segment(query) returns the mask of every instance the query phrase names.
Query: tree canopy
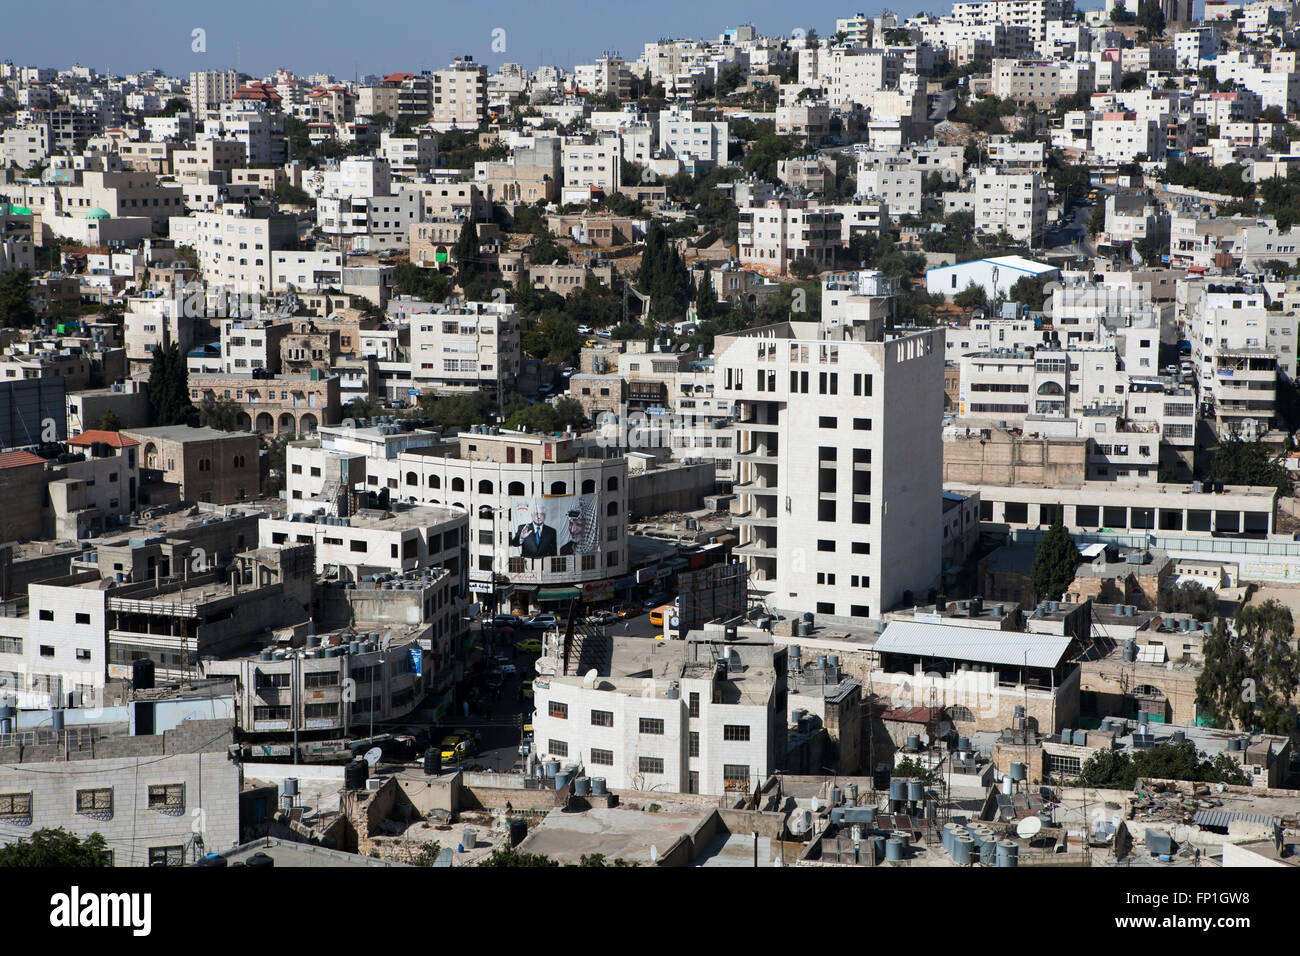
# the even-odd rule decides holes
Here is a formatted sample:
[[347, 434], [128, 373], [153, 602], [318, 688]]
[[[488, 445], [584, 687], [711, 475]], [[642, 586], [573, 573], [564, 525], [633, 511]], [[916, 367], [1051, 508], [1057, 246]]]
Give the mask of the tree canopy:
[[1285, 496], [1291, 493], [1292, 479], [1278, 457], [1259, 441], [1248, 442], [1237, 437], [1233, 437], [1221, 443], [1213, 458], [1209, 471], [1209, 477], [1230, 485], [1243, 485], [1277, 487]]
[[35, 325], [37, 317], [31, 301], [32, 273], [26, 267], [6, 272], [0, 274], [0, 325], [11, 327], [26, 328]]
[[1039, 543], [1031, 572], [1031, 585], [1038, 600], [1059, 600], [1074, 578], [1080, 558], [1080, 553], [1072, 537], [1058, 520], [1050, 528]]
[[109, 866], [106, 841], [100, 833], [96, 832], [83, 839], [61, 827], [57, 828], [43, 828], [32, 833], [30, 838], [0, 847], [0, 867], [83, 868], [96, 868]]
[[1110, 789], [1132, 789], [1138, 779], [1168, 779], [1244, 785], [1250, 782], [1238, 765], [1227, 754], [1219, 753], [1214, 760], [1198, 760], [1195, 744], [1189, 740], [1134, 751], [1100, 750], [1083, 762], [1079, 782], [1086, 786]]
[[193, 410], [188, 391], [188, 375], [186, 359], [176, 343], [155, 350], [149, 381], [149, 396], [152, 424], [156, 426], [184, 424]]
[[1217, 727], [1231, 727], [1277, 733], [1289, 733], [1296, 727], [1297, 709], [1292, 699], [1300, 685], [1300, 656], [1292, 645], [1294, 629], [1290, 610], [1273, 599], [1257, 604], [1248, 605], [1241, 610], [1232, 629], [1221, 619], [1204, 642], [1205, 664], [1196, 684], [1197, 710]]

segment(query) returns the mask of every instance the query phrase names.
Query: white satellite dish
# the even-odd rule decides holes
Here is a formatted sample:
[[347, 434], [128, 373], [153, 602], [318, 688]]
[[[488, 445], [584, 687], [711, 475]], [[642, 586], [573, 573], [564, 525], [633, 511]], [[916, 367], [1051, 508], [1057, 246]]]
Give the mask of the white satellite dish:
[[584, 674], [583, 683], [584, 687], [590, 688], [594, 687], [598, 676], [598, 671], [596, 668], [592, 668]]
[[930, 735], [926, 734], [922, 734], [920, 739], [923, 746], [928, 747], [931, 741]]
[[1030, 840], [1042, 830], [1042, 820], [1037, 816], [1032, 816], [1021, 819], [1017, 825], [1017, 835], [1023, 839]]
[[378, 763], [382, 756], [382, 749], [379, 747], [373, 747], [364, 754], [364, 758], [369, 765], [373, 768]]

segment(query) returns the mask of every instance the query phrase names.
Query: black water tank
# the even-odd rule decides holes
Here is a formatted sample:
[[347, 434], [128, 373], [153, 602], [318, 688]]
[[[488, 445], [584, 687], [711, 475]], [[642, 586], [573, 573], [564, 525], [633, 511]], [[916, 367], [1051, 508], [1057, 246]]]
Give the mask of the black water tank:
[[345, 789], [352, 790], [364, 789], [369, 775], [369, 764], [363, 759], [357, 759], [349, 763], [345, 768], [344, 780]]
[[223, 856], [214, 853], [206, 855], [197, 862], [196, 866], [209, 867], [217, 867], [219, 868], [228, 866], [228, 860]]
[[132, 688], [137, 691], [155, 689], [155, 664], [150, 658], [138, 658], [132, 662]]
[[246, 865], [250, 867], [265, 868], [274, 867], [274, 859], [268, 855], [262, 852], [258, 852], [251, 855], [247, 860]]
[[426, 775], [434, 775], [439, 774], [442, 768], [441, 761], [441, 750], [439, 747], [431, 746], [426, 749], [424, 756], [424, 771]]
[[527, 822], [522, 819], [511, 819], [508, 824], [509, 840], [512, 847], [517, 845], [524, 839], [527, 834]]

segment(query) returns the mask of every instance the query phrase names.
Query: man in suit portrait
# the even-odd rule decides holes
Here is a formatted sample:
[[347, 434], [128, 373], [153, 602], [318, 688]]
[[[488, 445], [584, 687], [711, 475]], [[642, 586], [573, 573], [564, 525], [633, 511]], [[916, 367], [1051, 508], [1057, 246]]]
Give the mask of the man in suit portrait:
[[547, 513], [542, 503], [534, 505], [532, 522], [519, 526], [511, 543], [520, 548], [522, 556], [526, 558], [539, 558], [557, 556], [557, 534], [554, 528], [546, 524]]

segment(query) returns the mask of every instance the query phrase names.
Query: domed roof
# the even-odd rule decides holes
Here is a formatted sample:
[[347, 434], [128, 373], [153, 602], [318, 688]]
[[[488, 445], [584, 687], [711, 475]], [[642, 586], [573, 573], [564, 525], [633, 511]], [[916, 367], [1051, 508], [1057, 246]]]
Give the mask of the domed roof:
[[111, 214], [103, 208], [97, 206], [91, 208], [86, 214], [85, 219], [96, 220], [111, 218]]

